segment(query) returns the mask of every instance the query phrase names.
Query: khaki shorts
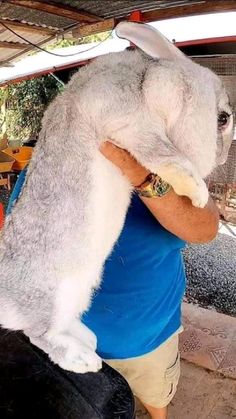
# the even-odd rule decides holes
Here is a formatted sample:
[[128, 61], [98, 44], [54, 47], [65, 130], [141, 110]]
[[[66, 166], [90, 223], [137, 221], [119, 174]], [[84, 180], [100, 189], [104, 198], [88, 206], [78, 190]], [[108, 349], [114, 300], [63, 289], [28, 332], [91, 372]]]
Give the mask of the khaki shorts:
[[178, 348], [178, 333], [174, 333], [170, 338], [154, 351], [139, 357], [132, 358], [121, 360], [105, 360], [108, 364], [122, 374], [128, 382], [134, 394], [141, 402], [157, 408], [161, 408], [167, 406], [175, 395], [180, 374], [180, 360]]

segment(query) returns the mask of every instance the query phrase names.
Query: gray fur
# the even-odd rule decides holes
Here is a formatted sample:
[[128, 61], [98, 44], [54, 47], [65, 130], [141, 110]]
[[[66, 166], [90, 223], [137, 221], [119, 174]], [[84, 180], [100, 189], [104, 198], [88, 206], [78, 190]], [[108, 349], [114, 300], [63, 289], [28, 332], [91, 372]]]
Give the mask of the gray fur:
[[[78, 334], [70, 325], [76, 315], [80, 316], [89, 306], [93, 288], [99, 285], [103, 264], [121, 230], [129, 202], [132, 187], [119, 171], [98, 152], [100, 144], [108, 139], [128, 150], [140, 162], [152, 172], [156, 172], [172, 184], [177, 193], [189, 196], [195, 205], [204, 206], [208, 196], [203, 178], [208, 175], [216, 164], [217, 122], [218, 102], [221, 108], [229, 110], [227, 99], [219, 79], [212, 73], [187, 59], [153, 59], [139, 51], [126, 51], [102, 57], [80, 70], [70, 81], [63, 94], [59, 95], [49, 107], [45, 114], [39, 139], [29, 166], [25, 185], [19, 200], [6, 220], [0, 242], [0, 323], [6, 328], [24, 331], [34, 343], [47, 352], [52, 360], [64, 368], [79, 372], [94, 371], [100, 368], [101, 363], [95, 352], [96, 341], [93, 335], [78, 322]], [[65, 294], [65, 303], [60, 302]], [[227, 156], [228, 145], [224, 151]], [[62, 291], [58, 291], [62, 284]]]

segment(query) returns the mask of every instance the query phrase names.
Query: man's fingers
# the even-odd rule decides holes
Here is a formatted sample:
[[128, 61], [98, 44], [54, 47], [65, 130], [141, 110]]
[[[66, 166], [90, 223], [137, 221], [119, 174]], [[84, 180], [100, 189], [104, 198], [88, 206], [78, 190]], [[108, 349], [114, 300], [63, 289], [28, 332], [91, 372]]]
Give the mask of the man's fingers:
[[109, 142], [106, 142], [102, 144], [100, 148], [101, 153], [108, 159], [115, 164], [119, 165], [118, 166], [128, 158], [130, 158], [130, 157], [129, 153], [125, 150], [120, 148]]
[[106, 140], [100, 147], [100, 151], [104, 156], [106, 158], [119, 168], [122, 172], [130, 181], [134, 185], [138, 185], [142, 183], [145, 178], [150, 172], [139, 164], [131, 155], [128, 151], [118, 147]]

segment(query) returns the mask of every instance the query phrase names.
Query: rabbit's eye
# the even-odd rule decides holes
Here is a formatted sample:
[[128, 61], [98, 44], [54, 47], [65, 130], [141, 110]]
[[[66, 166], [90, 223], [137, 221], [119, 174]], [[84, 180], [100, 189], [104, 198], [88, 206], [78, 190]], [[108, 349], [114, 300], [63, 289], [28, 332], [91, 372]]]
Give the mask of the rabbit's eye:
[[218, 115], [218, 128], [220, 129], [224, 128], [227, 124], [230, 116], [231, 115], [224, 111], [222, 112]]

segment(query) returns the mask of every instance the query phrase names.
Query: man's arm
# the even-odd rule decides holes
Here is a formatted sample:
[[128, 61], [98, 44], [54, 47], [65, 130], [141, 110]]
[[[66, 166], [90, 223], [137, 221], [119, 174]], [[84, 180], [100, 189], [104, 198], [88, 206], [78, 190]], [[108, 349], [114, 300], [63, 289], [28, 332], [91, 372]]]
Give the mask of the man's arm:
[[[171, 189], [167, 194], [161, 197], [153, 198], [141, 198], [144, 203], [154, 216], [166, 229], [185, 241], [193, 243], [203, 243], [213, 240], [217, 234], [219, 223], [219, 216], [217, 208], [210, 197], [205, 208], [201, 209], [193, 206], [189, 198], [179, 196]], [[117, 147], [108, 142], [101, 146], [101, 153], [113, 163], [120, 168], [124, 175], [128, 177], [131, 182], [134, 186], [140, 185], [145, 179], [149, 172], [136, 161], [128, 152]]]

